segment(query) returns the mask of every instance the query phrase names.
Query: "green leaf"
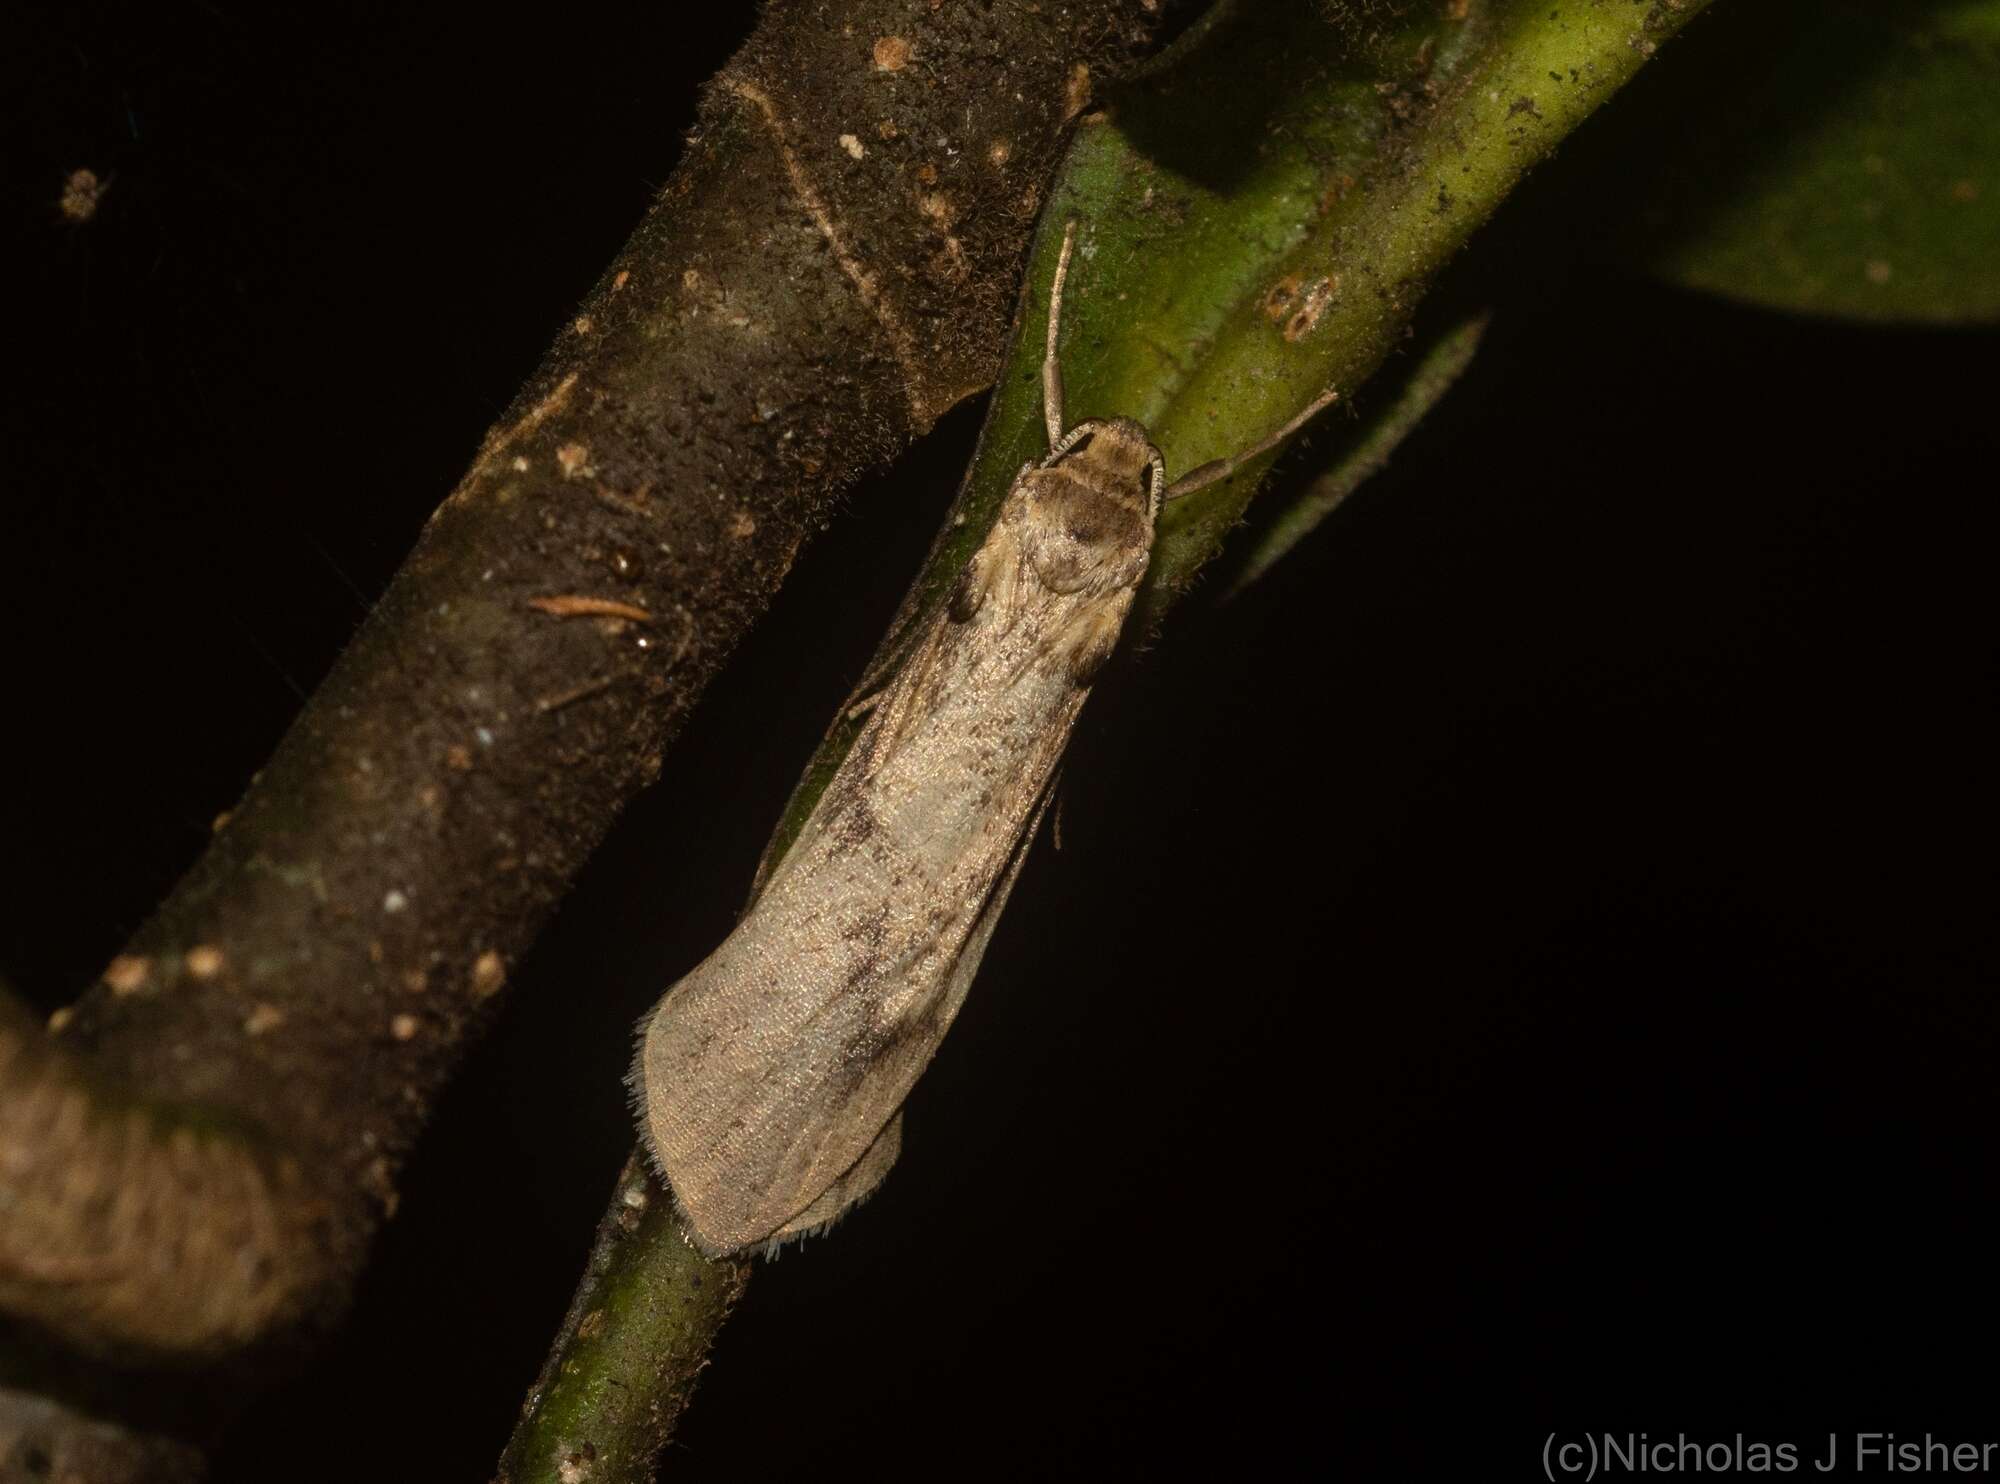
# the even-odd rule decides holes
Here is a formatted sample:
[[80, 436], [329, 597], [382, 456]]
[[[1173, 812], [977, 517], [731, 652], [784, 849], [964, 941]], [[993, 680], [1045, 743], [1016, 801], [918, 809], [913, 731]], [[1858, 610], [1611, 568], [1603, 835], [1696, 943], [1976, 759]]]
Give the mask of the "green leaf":
[[[1676, 69], [1648, 81], [1612, 147], [1619, 172], [1644, 181], [1637, 210], [1619, 227], [1618, 245], [1627, 258], [1676, 283], [1764, 305], [1814, 314], [1893, 322], [1964, 323], [2000, 320], [2000, 0], [1787, 0], [1731, 10], [1690, 35]], [[1698, 120], [1693, 126], [1660, 128], [1662, 118]], [[1638, 138], [1641, 128], [1658, 131], [1649, 144]]]

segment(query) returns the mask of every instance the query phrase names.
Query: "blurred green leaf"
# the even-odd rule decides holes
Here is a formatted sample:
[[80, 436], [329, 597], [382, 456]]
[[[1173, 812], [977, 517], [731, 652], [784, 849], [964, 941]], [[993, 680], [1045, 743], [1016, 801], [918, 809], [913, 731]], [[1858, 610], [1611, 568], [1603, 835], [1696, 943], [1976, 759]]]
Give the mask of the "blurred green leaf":
[[1475, 355], [1491, 317], [1482, 312], [1452, 324], [1422, 347], [1409, 371], [1388, 396], [1375, 399], [1363, 413], [1353, 436], [1340, 440], [1322, 472], [1268, 520], [1230, 579], [1228, 592], [1231, 597], [1261, 578], [1300, 542], [1313, 532], [1346, 498], [1384, 466], [1407, 437], [1459, 379]]
[[1671, 282], [1793, 311], [1880, 321], [1955, 323], [2000, 320], [2000, 0], [1782, 0], [1729, 11], [1691, 33], [1676, 66], [1642, 82], [1606, 144], [1615, 169], [1643, 180], [1637, 211], [1616, 230], [1618, 252]]

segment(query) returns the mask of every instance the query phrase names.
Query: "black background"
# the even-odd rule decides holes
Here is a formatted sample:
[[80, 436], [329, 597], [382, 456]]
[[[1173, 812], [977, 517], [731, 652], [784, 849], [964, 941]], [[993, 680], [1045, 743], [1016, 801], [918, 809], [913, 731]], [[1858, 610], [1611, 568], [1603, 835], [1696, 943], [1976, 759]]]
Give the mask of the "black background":
[[[1811, 1442], [1836, 1429], [1990, 1437], [1995, 1303], [1993, 798], [1994, 335], [1819, 325], [1689, 297], [1574, 260], [1616, 178], [1581, 149], [1541, 172], [1447, 289], [1502, 308], [1475, 369], [1410, 446], [1269, 582], [1226, 607], [1213, 583], [1093, 701], [1067, 770], [1060, 853], [1039, 842], [964, 1015], [914, 1098], [896, 1175], [838, 1231], [758, 1273], [668, 1458], [674, 1476], [1128, 1474], [1191, 1466], [1527, 1478], [1551, 1428]], [[482, 7], [156, 5], [18, 13], [12, 41], [4, 525], [5, 890], [0, 971], [47, 1008], [85, 985], [203, 846], [538, 355], [671, 170], [695, 97], [748, 19], [585, 1], [519, 24]], [[972, 404], [848, 502], [530, 958], [419, 1152], [349, 1328], [234, 1434], [217, 1479], [485, 1478], [562, 1311], [629, 1134], [620, 1079], [635, 1018], [727, 929], [781, 800], [919, 563], [979, 426]], [[70, 226], [54, 203], [73, 167], [111, 177], [99, 216]]]

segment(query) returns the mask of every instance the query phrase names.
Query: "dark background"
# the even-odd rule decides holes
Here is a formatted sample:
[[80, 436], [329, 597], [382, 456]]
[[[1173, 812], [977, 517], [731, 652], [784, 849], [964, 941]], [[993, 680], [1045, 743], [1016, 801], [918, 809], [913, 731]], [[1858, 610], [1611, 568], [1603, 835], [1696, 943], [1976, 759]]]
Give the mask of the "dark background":
[[[1187, 1466], [1528, 1478], [1551, 1428], [1811, 1442], [1830, 1430], [1991, 1437], [1996, 1113], [1993, 899], [1995, 335], [1817, 325], [1684, 296], [1574, 257], [1624, 178], [1579, 148], [1538, 176], [1448, 288], [1503, 309], [1475, 369], [1414, 443], [1266, 585], [1224, 607], [1213, 583], [1092, 702], [1067, 771], [1061, 852], [1039, 841], [965, 1013], [911, 1103], [904, 1157], [882, 1193], [836, 1232], [758, 1273], [668, 1458], [673, 1476], [1133, 1474]], [[9, 29], [6, 472], [0, 530], [7, 876], [0, 971], [46, 1008], [84, 986], [201, 849], [512, 393], [671, 169], [695, 96], [748, 19], [585, 1], [519, 25], [483, 7], [151, 5], [17, 11]], [[538, 947], [421, 1147], [349, 1328], [236, 1432], [217, 1479], [485, 1478], [559, 1318], [630, 1134], [620, 1080], [636, 1017], [727, 930], [783, 796], [919, 563], [979, 426], [972, 404], [846, 505]], [[111, 179], [96, 219], [65, 224], [56, 196], [78, 165]]]

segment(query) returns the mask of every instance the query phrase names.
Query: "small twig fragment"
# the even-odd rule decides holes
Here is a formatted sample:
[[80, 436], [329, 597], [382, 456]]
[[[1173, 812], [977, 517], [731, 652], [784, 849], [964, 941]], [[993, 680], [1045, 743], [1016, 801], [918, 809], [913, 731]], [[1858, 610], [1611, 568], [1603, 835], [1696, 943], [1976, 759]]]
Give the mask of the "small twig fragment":
[[579, 595], [560, 595], [526, 600], [529, 607], [556, 617], [600, 616], [620, 618], [639, 623], [651, 623], [653, 618], [650, 612], [635, 605], [617, 600]]
[[599, 677], [586, 682], [567, 691], [540, 699], [535, 703], [538, 714], [546, 714], [556, 711], [608, 689], [613, 682], [613, 677]]

